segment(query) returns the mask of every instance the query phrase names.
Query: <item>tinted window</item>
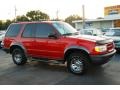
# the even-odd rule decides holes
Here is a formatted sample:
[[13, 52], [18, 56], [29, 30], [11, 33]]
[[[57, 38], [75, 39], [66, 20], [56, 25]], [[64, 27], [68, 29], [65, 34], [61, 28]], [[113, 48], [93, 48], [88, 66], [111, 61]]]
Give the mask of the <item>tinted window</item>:
[[109, 30], [108, 33], [107, 31], [105, 35], [108, 36], [120, 36], [120, 30]]
[[36, 37], [40, 37], [44, 38], [48, 37], [48, 36], [51, 32], [52, 34], [54, 29], [51, 25], [44, 23], [40, 23], [42, 24], [37, 24], [37, 26]]
[[6, 34], [6, 36], [12, 37], [16, 37], [20, 31], [20, 29], [22, 25], [20, 24], [14, 24], [10, 25]]
[[35, 30], [36, 28], [36, 24], [27, 24], [24, 29], [23, 35], [21, 36], [26, 37], [34, 37]]

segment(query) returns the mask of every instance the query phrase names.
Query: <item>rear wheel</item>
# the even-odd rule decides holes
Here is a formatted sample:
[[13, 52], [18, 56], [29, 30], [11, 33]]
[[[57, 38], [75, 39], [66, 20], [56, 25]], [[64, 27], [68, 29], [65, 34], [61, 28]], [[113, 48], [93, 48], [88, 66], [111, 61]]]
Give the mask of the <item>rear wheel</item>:
[[76, 53], [71, 53], [67, 59], [67, 65], [68, 71], [69, 71], [74, 74], [80, 75], [85, 73], [87, 69], [88, 64], [88, 60], [87, 55], [84, 54], [80, 52], [74, 52]]
[[26, 63], [27, 61], [27, 59], [23, 51], [24, 50], [22, 50], [18, 48], [17, 48], [13, 50], [12, 55], [13, 62], [18, 65], [22, 65]]

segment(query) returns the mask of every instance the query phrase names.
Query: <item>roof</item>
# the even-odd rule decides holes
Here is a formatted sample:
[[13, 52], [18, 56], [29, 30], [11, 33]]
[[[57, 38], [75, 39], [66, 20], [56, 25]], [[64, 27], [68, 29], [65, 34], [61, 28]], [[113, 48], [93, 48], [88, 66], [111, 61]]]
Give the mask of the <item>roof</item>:
[[[88, 19], [84, 21], [88, 22], [94, 22], [103, 21], [107, 21], [120, 20], [120, 14], [116, 14], [118, 15], [110, 15], [106, 16], [102, 19]], [[83, 20], [77, 20], [73, 21], [73, 23], [76, 23], [83, 22]]]
[[25, 21], [21, 22], [16, 22], [12, 24], [22, 24], [35, 23], [50, 23], [59, 22], [63, 22], [61, 21]]

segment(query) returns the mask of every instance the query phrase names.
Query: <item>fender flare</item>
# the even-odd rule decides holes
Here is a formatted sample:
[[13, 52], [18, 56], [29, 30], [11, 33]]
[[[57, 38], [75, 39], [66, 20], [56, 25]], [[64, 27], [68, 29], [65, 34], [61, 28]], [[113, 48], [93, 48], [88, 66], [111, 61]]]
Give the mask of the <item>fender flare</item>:
[[82, 46], [71, 46], [67, 47], [64, 51], [64, 55], [68, 50], [75, 49], [82, 50], [88, 53], [89, 54], [90, 53], [88, 49], [87, 49]]
[[21, 50], [22, 48], [24, 52], [27, 56], [27, 52], [26, 48], [21, 44], [23, 43], [17, 42], [13, 42], [15, 43], [11, 43], [10, 48], [10, 50], [13, 46], [17, 46], [21, 48]]

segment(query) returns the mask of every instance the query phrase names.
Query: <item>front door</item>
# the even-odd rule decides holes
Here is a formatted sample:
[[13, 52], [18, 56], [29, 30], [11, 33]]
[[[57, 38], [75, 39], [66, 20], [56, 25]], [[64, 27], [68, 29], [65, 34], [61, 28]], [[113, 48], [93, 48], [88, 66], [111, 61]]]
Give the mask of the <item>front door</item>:
[[41, 24], [37, 24], [36, 35], [36, 52], [39, 57], [53, 59], [58, 58], [59, 54], [58, 56], [58, 51], [60, 53], [59, 49], [60, 47], [60, 42], [59, 44], [60, 39], [59, 38], [57, 39], [47, 37], [50, 35], [48, 34], [55, 33], [55, 29], [51, 24], [45, 23], [39, 23]]

